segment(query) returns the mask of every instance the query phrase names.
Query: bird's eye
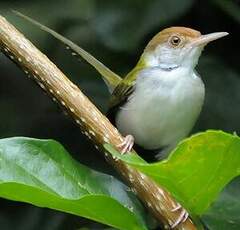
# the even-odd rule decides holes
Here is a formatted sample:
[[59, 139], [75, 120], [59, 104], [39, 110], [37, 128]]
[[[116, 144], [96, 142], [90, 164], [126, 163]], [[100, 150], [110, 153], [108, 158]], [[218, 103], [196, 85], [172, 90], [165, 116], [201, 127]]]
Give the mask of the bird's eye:
[[177, 36], [172, 36], [170, 39], [170, 44], [175, 47], [179, 45], [181, 42], [181, 38]]

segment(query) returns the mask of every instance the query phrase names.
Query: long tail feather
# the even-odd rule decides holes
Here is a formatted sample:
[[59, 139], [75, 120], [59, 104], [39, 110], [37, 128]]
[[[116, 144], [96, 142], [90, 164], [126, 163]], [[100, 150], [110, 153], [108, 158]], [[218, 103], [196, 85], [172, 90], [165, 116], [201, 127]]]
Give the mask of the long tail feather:
[[74, 56], [78, 56], [78, 55], [84, 59], [91, 65], [102, 75], [103, 79], [107, 85], [110, 92], [111, 94], [113, 90], [116, 87], [122, 79], [121, 77], [112, 71], [102, 63], [86, 51], [68, 39], [49, 28], [36, 21], [25, 15], [17, 11], [13, 11], [14, 13], [24, 19], [25, 19], [38, 27], [42, 30], [50, 34], [63, 43], [73, 52], [74, 52]]

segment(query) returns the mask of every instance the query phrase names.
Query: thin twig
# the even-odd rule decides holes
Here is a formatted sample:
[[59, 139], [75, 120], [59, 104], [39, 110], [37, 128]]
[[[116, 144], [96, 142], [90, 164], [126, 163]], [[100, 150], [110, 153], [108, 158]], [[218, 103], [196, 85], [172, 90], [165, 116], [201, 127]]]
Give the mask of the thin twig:
[[[109, 143], [115, 146], [119, 145], [123, 139], [117, 130], [108, 120], [90, 101], [80, 90], [77, 86], [70, 81], [54, 64], [4, 18], [0, 16], [0, 48], [6, 55], [20, 66], [29, 77], [34, 78], [41, 88], [49, 94], [52, 99], [60, 104], [74, 120], [84, 134], [94, 143], [96, 148], [104, 152], [103, 143]], [[176, 222], [180, 214], [181, 210], [175, 212], [171, 211], [179, 205], [173, 198], [170, 193], [156, 183], [151, 179], [135, 169], [129, 166], [120, 160], [115, 159], [108, 153], [107, 159], [125, 179], [131, 188], [148, 208], [158, 221], [167, 229]], [[175, 229], [186, 230], [194, 230], [196, 228], [189, 217], [185, 222], [178, 225]]]

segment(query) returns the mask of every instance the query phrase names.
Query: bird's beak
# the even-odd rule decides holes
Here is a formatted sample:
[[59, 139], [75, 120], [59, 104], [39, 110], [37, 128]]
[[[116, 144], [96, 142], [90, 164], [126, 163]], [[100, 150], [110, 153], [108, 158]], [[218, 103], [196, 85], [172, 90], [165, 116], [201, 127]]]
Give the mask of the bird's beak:
[[192, 47], [195, 47], [204, 46], [210, 42], [218, 39], [228, 35], [228, 33], [226, 32], [214, 32], [216, 33], [205, 34], [207, 35], [202, 35], [199, 37], [195, 39], [194, 40], [191, 44]]

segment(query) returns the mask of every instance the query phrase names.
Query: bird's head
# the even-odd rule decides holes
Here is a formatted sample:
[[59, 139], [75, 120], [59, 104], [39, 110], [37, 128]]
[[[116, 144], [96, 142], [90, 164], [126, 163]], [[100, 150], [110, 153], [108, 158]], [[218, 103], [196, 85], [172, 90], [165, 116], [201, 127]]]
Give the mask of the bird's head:
[[228, 35], [228, 32], [219, 32], [203, 35], [198, 31], [189, 28], [183, 27], [171, 27], [163, 30], [153, 37], [153, 38], [147, 45], [143, 54], [145, 64], [148, 66], [160, 67], [169, 69], [179, 67], [195, 68], [198, 61], [200, 55], [205, 45], [212, 41]]

